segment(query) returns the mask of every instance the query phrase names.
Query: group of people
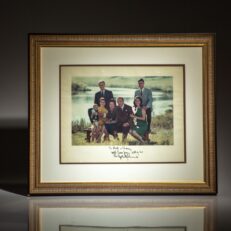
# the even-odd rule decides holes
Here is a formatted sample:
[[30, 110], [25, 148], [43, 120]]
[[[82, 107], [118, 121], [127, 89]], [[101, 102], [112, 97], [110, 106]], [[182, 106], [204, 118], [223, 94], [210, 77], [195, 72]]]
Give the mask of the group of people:
[[151, 120], [152, 104], [153, 99], [151, 90], [144, 87], [144, 80], [140, 79], [138, 82], [138, 88], [134, 94], [134, 103], [133, 108], [125, 103], [123, 97], [118, 97], [116, 101], [115, 98], [114, 100], [112, 91], [105, 89], [105, 81], [99, 81], [98, 84], [100, 91], [95, 94], [95, 96], [93, 108], [89, 109], [88, 113], [92, 124], [91, 140], [100, 143], [103, 135], [104, 135], [104, 140], [109, 140], [109, 135], [113, 135], [114, 139], [118, 139], [118, 133], [122, 133], [122, 142], [125, 142], [128, 135], [129, 134], [136, 138], [142, 145], [147, 140], [148, 135], [150, 131]]

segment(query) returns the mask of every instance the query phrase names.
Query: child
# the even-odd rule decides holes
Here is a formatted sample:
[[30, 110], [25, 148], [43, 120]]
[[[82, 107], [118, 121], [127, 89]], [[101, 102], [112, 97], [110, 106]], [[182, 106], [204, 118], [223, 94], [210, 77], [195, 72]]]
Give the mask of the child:
[[105, 106], [106, 105], [105, 100], [102, 96], [100, 99], [100, 106], [98, 108], [98, 130], [99, 134], [97, 140], [98, 144], [99, 143], [101, 142], [101, 138], [103, 134], [105, 131], [105, 126], [106, 116], [108, 112], [108, 111]]
[[99, 135], [99, 126], [98, 119], [99, 121], [98, 112], [98, 105], [96, 104], [94, 104], [93, 107], [91, 114], [91, 118], [93, 122], [92, 125], [91, 130], [92, 128], [91, 137], [91, 141], [94, 142], [94, 140], [97, 140]]

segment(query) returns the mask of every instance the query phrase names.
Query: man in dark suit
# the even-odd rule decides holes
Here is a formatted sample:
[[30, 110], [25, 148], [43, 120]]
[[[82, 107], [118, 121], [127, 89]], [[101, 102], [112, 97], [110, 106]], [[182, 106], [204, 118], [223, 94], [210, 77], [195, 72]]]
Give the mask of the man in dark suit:
[[[96, 93], [95, 92], [94, 104], [98, 104], [96, 105], [100, 106], [100, 98], [104, 97], [103, 98], [105, 99], [106, 107], [108, 110], [109, 108], [109, 103], [112, 98], [113, 100], [113, 95], [112, 91], [105, 89], [105, 81], [101, 80], [98, 83], [98, 85], [100, 89], [100, 91]], [[91, 117], [92, 112], [92, 108], [89, 108], [88, 111], [88, 115], [91, 122], [92, 124], [93, 122], [93, 121]]]
[[100, 91], [95, 94], [95, 96], [94, 103], [99, 105], [100, 98], [102, 97], [105, 99], [106, 105], [107, 110], [109, 107], [109, 103], [112, 98], [113, 100], [113, 95], [112, 91], [105, 89], [105, 81], [101, 80], [98, 83], [98, 85], [100, 89]]
[[123, 134], [122, 139], [123, 143], [126, 139], [132, 124], [132, 119], [130, 116], [132, 113], [133, 115], [132, 107], [128, 105], [124, 104], [124, 100], [122, 97], [118, 97], [117, 100], [117, 105], [118, 103], [117, 110], [117, 132], [122, 132]]

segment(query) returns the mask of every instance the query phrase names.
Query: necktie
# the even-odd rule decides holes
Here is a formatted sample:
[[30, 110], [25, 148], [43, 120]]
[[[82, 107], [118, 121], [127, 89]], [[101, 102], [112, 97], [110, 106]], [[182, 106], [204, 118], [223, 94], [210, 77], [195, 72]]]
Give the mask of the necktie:
[[143, 92], [141, 88], [141, 97], [143, 94]]

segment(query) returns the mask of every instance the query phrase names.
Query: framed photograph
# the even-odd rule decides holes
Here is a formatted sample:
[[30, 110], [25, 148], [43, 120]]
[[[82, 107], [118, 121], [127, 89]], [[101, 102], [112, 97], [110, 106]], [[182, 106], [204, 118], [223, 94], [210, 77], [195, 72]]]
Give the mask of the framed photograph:
[[[90, 65], [60, 65], [60, 121], [60, 136], [60, 163], [153, 163], [157, 163], [161, 162], [166, 163], [186, 162], [185, 150], [184, 113], [184, 65]], [[105, 109], [104, 117], [99, 114], [101, 109], [100, 98]], [[105, 92], [105, 97], [100, 96], [102, 87]], [[142, 84], [144, 86], [142, 94], [138, 86]], [[142, 103], [144, 105], [137, 107], [134, 103]], [[158, 155], [153, 154], [154, 149], [158, 149]], [[121, 110], [120, 103], [125, 109]], [[122, 125], [128, 123], [127, 128]], [[135, 98], [138, 102], [134, 102]], [[143, 107], [147, 107], [146, 111]]]
[[97, 230], [114, 231], [190, 231], [194, 230], [201, 231], [210, 231], [215, 229], [214, 225], [215, 221], [214, 208], [213, 201], [209, 200], [193, 200], [182, 199], [180, 203], [179, 200], [161, 200], [153, 199], [130, 198], [103, 200], [100, 198], [90, 200], [86, 199], [65, 199], [65, 201], [55, 199], [47, 200], [31, 199], [29, 206], [29, 231], [37, 230], [42, 231], [99, 231]]
[[30, 35], [30, 194], [109, 193], [216, 193], [215, 117], [214, 108], [214, 57], [215, 35], [211, 34], [157, 34], [153, 35]]

